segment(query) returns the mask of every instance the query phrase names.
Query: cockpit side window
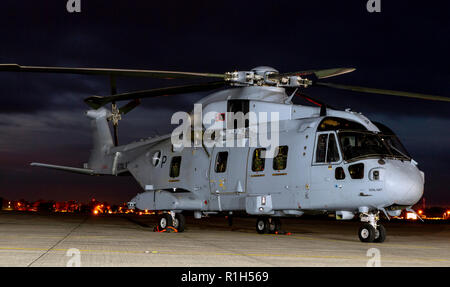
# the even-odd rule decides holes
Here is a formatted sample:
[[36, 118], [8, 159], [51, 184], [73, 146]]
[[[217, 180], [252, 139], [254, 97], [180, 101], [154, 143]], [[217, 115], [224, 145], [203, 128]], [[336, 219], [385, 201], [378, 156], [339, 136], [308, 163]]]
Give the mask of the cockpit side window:
[[327, 152], [327, 162], [335, 162], [339, 161], [339, 153], [335, 136], [334, 134], [330, 134], [329, 136]]
[[318, 163], [323, 163], [325, 162], [326, 154], [326, 150], [328, 138], [328, 134], [320, 134], [317, 141], [316, 155], [315, 162]]
[[315, 163], [327, 163], [338, 162], [340, 159], [339, 151], [337, 142], [336, 137], [334, 133], [324, 133], [318, 135], [317, 142], [315, 158]]

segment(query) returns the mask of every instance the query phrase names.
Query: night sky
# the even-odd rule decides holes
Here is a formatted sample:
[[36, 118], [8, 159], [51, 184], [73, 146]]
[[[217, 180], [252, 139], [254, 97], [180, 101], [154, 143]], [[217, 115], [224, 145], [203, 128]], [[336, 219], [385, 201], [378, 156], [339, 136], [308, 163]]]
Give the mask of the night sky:
[[[416, 92], [450, 97], [449, 53], [450, 49], [450, 1], [381, 0], [382, 13], [367, 13], [365, 0], [327, 1], [262, 1], [143, 1], [81, 0], [82, 12], [70, 14], [66, 10], [66, 0], [4, 0], [0, 6], [0, 63], [15, 63], [27, 65], [150, 69], [219, 73], [236, 70], [247, 70], [260, 65], [271, 66], [282, 72], [339, 67], [356, 67], [356, 72], [328, 80], [331, 82]], [[91, 141], [89, 122], [83, 113], [88, 109], [82, 100], [92, 95], [106, 95], [110, 92], [108, 78], [101, 76], [88, 76], [0, 72], [0, 197], [30, 200], [45, 199], [86, 201], [93, 197], [115, 203], [127, 201], [141, 190], [132, 177], [92, 177], [30, 167], [29, 162], [43, 162], [63, 165], [80, 166], [88, 160]], [[322, 87], [305, 90], [310, 95], [337, 107], [350, 108], [392, 128], [425, 173], [425, 196], [427, 203], [439, 205], [450, 204], [450, 103], [331, 90]], [[170, 125], [171, 114], [179, 110], [190, 111], [204, 93], [143, 100], [143, 105], [129, 113], [119, 124], [120, 144], [157, 134], [169, 133], [175, 126]], [[182, 84], [187, 81], [118, 78], [118, 92]], [[299, 98], [295, 103], [305, 103]]]

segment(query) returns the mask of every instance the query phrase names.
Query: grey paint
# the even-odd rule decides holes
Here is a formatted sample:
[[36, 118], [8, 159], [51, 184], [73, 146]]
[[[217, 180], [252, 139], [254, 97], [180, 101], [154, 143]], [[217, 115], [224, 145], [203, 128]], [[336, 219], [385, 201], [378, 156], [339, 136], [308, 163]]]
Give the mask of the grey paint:
[[[348, 166], [356, 163], [348, 163], [341, 159], [336, 163], [315, 164], [313, 160], [318, 125], [322, 119], [319, 108], [295, 105], [287, 102], [288, 96], [281, 87], [244, 87], [217, 92], [201, 100], [204, 110], [211, 110], [212, 106], [222, 108], [216, 111], [220, 113], [226, 112], [226, 99], [250, 99], [250, 109], [257, 111], [281, 111], [283, 120], [280, 121], [280, 145], [287, 145], [289, 149], [286, 169], [282, 171], [273, 170], [272, 159], [266, 159], [264, 172], [254, 172], [250, 169], [254, 147], [228, 148], [215, 147], [206, 151], [202, 148], [185, 148], [179, 151], [173, 150], [170, 140], [170, 135], [146, 139], [118, 147], [113, 146], [107, 122], [108, 112], [104, 109], [87, 112], [92, 121], [94, 145], [89, 162], [85, 168], [99, 174], [109, 174], [114, 175], [129, 171], [142, 187], [143, 191], [131, 200], [138, 209], [146, 210], [179, 211], [188, 210], [206, 212], [235, 211], [245, 211], [250, 214], [265, 214], [277, 216], [300, 215], [305, 212], [324, 211], [337, 211], [345, 219], [349, 218], [348, 212], [353, 213], [367, 209], [380, 209], [394, 205], [411, 206], [419, 200], [423, 193], [424, 179], [414, 162], [386, 159], [385, 164], [381, 166], [376, 158], [357, 161], [365, 164], [364, 179], [351, 179], [348, 173]], [[351, 120], [362, 124], [370, 131], [380, 131], [363, 115], [349, 111], [328, 110], [327, 115]], [[224, 174], [217, 174], [214, 169], [216, 154], [221, 151], [229, 151], [227, 170]], [[182, 156], [180, 174], [177, 178], [170, 178], [170, 162], [174, 156]], [[376, 167], [384, 172], [381, 180], [375, 181], [370, 179], [369, 171]], [[346, 174], [345, 180], [336, 180], [334, 174], [336, 167], [342, 167]], [[154, 154], [161, 154], [155, 166]]]

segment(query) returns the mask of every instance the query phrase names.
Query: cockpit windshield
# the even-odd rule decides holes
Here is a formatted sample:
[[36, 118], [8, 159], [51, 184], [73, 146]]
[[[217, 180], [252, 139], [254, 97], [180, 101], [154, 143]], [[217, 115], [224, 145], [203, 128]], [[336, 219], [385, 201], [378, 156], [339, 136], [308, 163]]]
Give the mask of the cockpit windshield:
[[380, 132], [373, 132], [368, 130], [361, 124], [346, 119], [334, 117], [325, 117], [318, 127], [317, 131], [321, 133], [335, 131], [338, 136], [342, 155], [346, 161], [355, 160], [366, 157], [387, 157], [405, 160], [410, 160], [411, 158], [409, 154], [398, 138], [392, 130], [386, 126], [377, 122], [373, 122], [378, 128]]
[[404, 158], [410, 159], [411, 157], [410, 155], [399, 139], [391, 129], [385, 125], [381, 123], [377, 122], [372, 122], [379, 128], [380, 132], [378, 135], [382, 138], [382, 139], [395, 156], [406, 157]]
[[393, 155], [387, 146], [386, 146], [381, 137], [374, 133], [369, 132], [351, 131], [340, 131], [338, 135], [344, 158], [346, 161], [358, 158], [365, 157], [379, 156], [384, 157], [388, 157]]
[[383, 141], [388, 147], [394, 155], [394, 156], [403, 157], [407, 159], [410, 159], [411, 157], [406, 149], [402, 144], [396, 135], [389, 135], [379, 134], [379, 135]]

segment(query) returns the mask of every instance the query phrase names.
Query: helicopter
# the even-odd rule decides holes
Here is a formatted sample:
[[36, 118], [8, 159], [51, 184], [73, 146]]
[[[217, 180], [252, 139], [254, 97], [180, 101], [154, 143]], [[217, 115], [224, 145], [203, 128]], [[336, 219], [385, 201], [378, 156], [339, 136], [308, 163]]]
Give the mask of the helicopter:
[[[0, 71], [101, 75], [110, 77], [111, 94], [107, 96], [90, 96], [83, 101], [91, 108], [85, 114], [91, 121], [93, 144], [89, 160], [83, 167], [70, 167], [34, 162], [30, 165], [93, 176], [133, 176], [144, 190], [128, 202], [129, 209], [149, 210], [159, 212], [158, 229], [173, 227], [179, 232], [185, 231], [185, 212], [193, 212], [196, 219], [213, 214], [226, 214], [230, 216], [240, 212], [256, 217], [256, 231], [261, 234], [280, 231], [282, 217], [296, 217], [313, 213], [334, 213], [337, 220], [350, 220], [358, 216], [362, 224], [357, 233], [361, 242], [382, 242], [386, 240], [386, 230], [380, 222], [380, 212], [388, 218], [399, 215], [404, 210], [415, 212], [411, 208], [423, 195], [425, 176], [393, 131], [381, 123], [373, 122], [362, 114], [349, 110], [339, 110], [303, 93], [304, 89], [317, 86], [368, 93], [450, 102], [450, 98], [438, 96], [330, 83], [322, 80], [356, 71], [355, 68], [338, 68], [282, 73], [270, 67], [262, 66], [246, 71], [227, 72], [222, 74], [150, 70], [25, 66], [14, 64], [0, 64]], [[190, 124], [183, 128], [182, 141], [176, 141], [181, 136], [170, 134], [146, 138], [124, 145], [118, 145], [118, 124], [122, 117], [140, 104], [143, 98], [214, 91], [194, 104], [194, 110], [183, 119]], [[116, 77], [145, 77], [169, 79], [212, 79], [208, 82], [121, 93], [117, 93]], [[272, 141], [270, 149], [253, 138], [264, 133], [269, 133], [278, 140]], [[292, 102], [294, 96], [299, 96], [315, 105], [297, 105]], [[266, 113], [272, 114], [258, 121], [247, 115]], [[210, 116], [207, 121], [198, 116], [199, 112]], [[119, 108], [117, 102], [128, 102]], [[112, 123], [113, 135], [108, 123]], [[104, 108], [111, 103], [111, 109]], [[243, 115], [236, 120], [236, 114]]]

